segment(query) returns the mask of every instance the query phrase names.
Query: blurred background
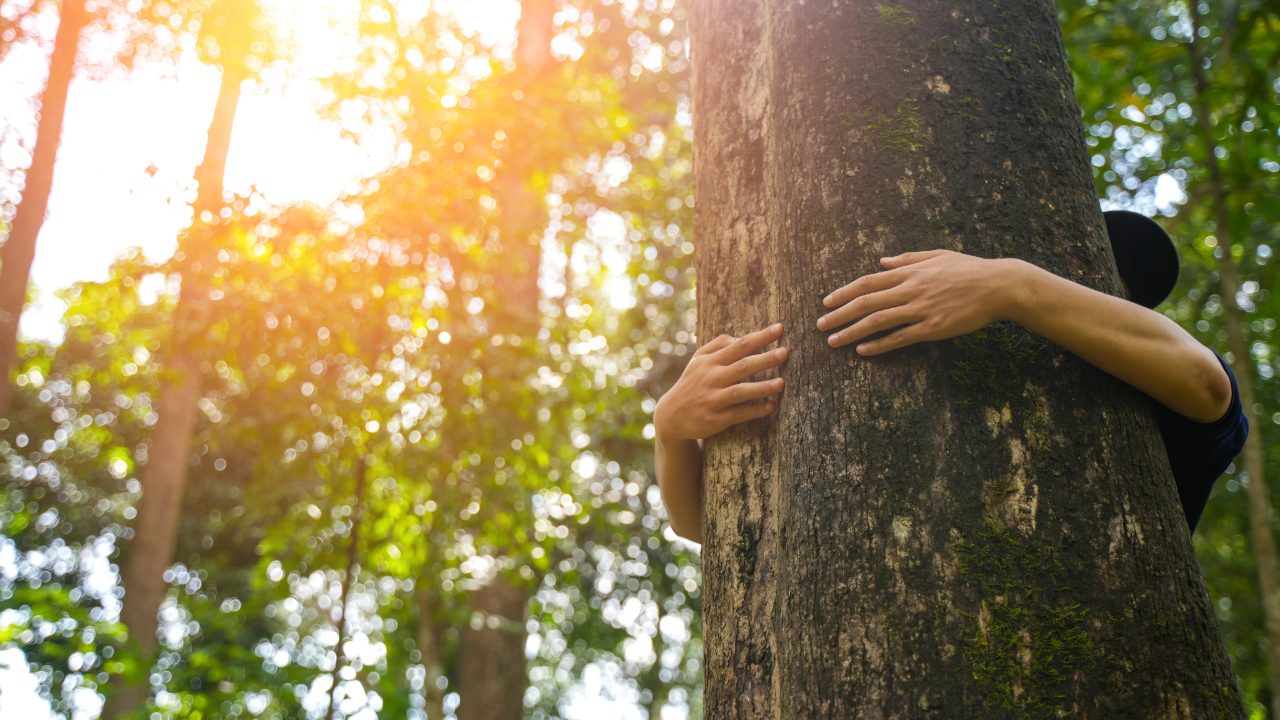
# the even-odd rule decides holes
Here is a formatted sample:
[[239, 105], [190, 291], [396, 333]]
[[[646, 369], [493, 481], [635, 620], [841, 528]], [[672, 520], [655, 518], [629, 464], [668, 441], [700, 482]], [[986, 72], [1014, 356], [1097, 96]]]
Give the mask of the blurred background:
[[[653, 478], [651, 409], [696, 347], [688, 0], [0, 0], [0, 354], [0, 473], [0, 716], [200, 718], [701, 718], [700, 549], [672, 534]], [[1183, 280], [1160, 310], [1228, 359], [1253, 392], [1253, 478], [1243, 457], [1220, 479], [1194, 540], [1251, 716], [1268, 717], [1280, 623], [1268, 641], [1262, 597], [1276, 593], [1272, 551], [1273, 501], [1261, 475], [1280, 485], [1273, 248], [1280, 223], [1280, 2], [1205, 3], [1089, 0], [1059, 4], [1101, 205], [1156, 215], [1179, 243]]]

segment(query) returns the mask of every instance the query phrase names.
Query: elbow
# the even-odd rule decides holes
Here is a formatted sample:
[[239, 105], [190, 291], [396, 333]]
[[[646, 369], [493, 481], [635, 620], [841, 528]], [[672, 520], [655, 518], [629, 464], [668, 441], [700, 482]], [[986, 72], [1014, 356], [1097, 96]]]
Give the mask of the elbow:
[[700, 524], [696, 523], [690, 526], [683, 523], [679, 523], [673, 518], [670, 523], [673, 532], [677, 535], [689, 542], [700, 544], [702, 543], [702, 536]]
[[1203, 404], [1204, 410], [1203, 416], [1196, 419], [1202, 422], [1215, 422], [1225, 416], [1231, 405], [1233, 394], [1231, 381], [1226, 371], [1216, 357], [1213, 357], [1211, 366], [1206, 373], [1202, 385]]

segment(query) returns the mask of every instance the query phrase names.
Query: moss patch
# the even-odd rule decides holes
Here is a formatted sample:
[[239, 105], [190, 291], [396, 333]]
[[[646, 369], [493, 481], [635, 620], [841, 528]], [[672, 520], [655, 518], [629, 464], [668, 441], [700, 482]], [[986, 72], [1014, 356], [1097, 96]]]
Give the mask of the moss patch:
[[1026, 539], [989, 518], [977, 543], [959, 543], [954, 546], [960, 573], [975, 582], [982, 598], [980, 617], [962, 612], [970, 628], [963, 637], [963, 650], [989, 710], [1004, 709], [1024, 718], [1054, 718], [1070, 716], [1067, 692], [1074, 673], [1087, 672], [1097, 663], [1101, 655], [1083, 628], [1086, 611], [1074, 604], [1045, 602], [1044, 595], [1060, 590], [1061, 567], [1047, 544]]
[[885, 24], [903, 27], [914, 25], [915, 22], [912, 11], [902, 8], [882, 5], [877, 5], [876, 9], [878, 13], [880, 22]]
[[[969, 394], [983, 396], [999, 406], [1018, 394], [1018, 378], [1026, 375], [1014, 371], [1017, 366], [1032, 360], [1041, 348], [1033, 343], [1029, 335], [1016, 329], [1011, 323], [999, 322], [952, 340], [956, 352], [951, 359], [950, 376], [955, 385]], [[965, 405], [972, 404], [972, 398], [967, 398], [958, 404]]]
[[920, 127], [919, 119], [915, 112], [919, 108], [913, 100], [908, 99], [901, 102], [893, 116], [880, 114], [873, 117], [870, 109], [865, 110], [860, 117], [855, 117], [850, 113], [841, 114], [846, 126], [855, 127], [860, 126], [874, 140], [877, 150], [892, 149], [909, 151], [923, 146], [923, 140], [919, 137]]

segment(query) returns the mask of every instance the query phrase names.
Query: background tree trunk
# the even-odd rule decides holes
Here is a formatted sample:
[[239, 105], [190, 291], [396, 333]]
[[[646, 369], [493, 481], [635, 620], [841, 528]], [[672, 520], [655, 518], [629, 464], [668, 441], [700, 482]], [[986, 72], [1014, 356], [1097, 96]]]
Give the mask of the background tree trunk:
[[1240, 286], [1232, 253], [1235, 243], [1229, 218], [1230, 214], [1223, 175], [1218, 159], [1212, 110], [1202, 97], [1211, 89], [1205, 73], [1204, 56], [1197, 33], [1203, 22], [1199, 10], [1194, 4], [1189, 8], [1193, 22], [1188, 46], [1197, 92], [1196, 112], [1205, 146], [1205, 164], [1209, 171], [1209, 189], [1223, 254], [1219, 261], [1232, 368], [1237, 380], [1240, 401], [1251, 427], [1243, 452], [1249, 500], [1250, 518], [1263, 610], [1271, 684], [1271, 718], [1280, 718], [1280, 579], [1273, 533], [1270, 494], [1266, 481], [1261, 425], [1264, 420], [1256, 411], [1251, 357], [1245, 341], [1243, 312], [1237, 300]]
[[[189, 463], [191, 438], [196, 426], [198, 401], [202, 391], [202, 377], [196, 352], [184, 342], [177, 342], [170, 350], [158, 392], [157, 421], [148, 452], [148, 459], [140, 475], [142, 494], [121, 577], [126, 592], [122, 601], [121, 620], [129, 630], [130, 638], [146, 651], [154, 651], [157, 646], [158, 611], [167, 589], [162, 575], [172, 564]], [[209, 129], [205, 156], [195, 175], [199, 188], [194, 210], [197, 223], [204, 209], [215, 213], [222, 200], [223, 176], [243, 74], [229, 65], [223, 72], [219, 96]], [[202, 288], [199, 269], [184, 273], [183, 295], [175, 312], [174, 337], [196, 336], [205, 318], [197, 298]], [[127, 714], [146, 701], [150, 684], [144, 683], [114, 688], [101, 716], [105, 720]], [[218, 248], [179, 247], [192, 258], [213, 254]]]
[[[524, 624], [530, 593], [499, 573], [489, 584], [471, 594], [471, 606], [486, 622], [464, 629], [461, 637], [458, 720], [518, 720], [524, 716], [523, 697], [528, 683], [525, 650], [527, 635]], [[502, 210], [502, 240], [511, 249], [501, 287], [507, 288], [494, 332], [517, 335], [523, 343], [535, 342], [539, 327], [541, 235], [546, 219], [540, 195], [527, 185], [533, 166], [532, 154], [537, 145], [535, 126], [511, 127], [511, 155], [504, 159], [505, 168], [500, 203]], [[517, 28], [516, 71], [506, 79], [513, 91], [521, 90], [521, 101], [534, 108], [538, 98], [537, 83], [552, 62], [551, 44], [555, 3], [549, 0], [523, 0]], [[517, 355], [508, 366], [517, 375], [525, 365]], [[523, 418], [512, 426], [512, 438], [522, 435]], [[523, 377], [506, 378], [515, 383], [523, 382]]]
[[527, 591], [500, 577], [471, 594], [470, 603], [473, 613], [482, 622], [478, 628], [474, 624], [463, 629], [460, 641], [460, 703], [457, 710], [459, 720], [518, 720], [524, 716], [523, 696], [527, 681], [525, 649], [527, 633], [523, 623], [529, 598]]
[[64, 0], [61, 7], [60, 22], [51, 56], [47, 84], [40, 97], [39, 121], [31, 165], [27, 171], [25, 186], [6, 239], [0, 250], [0, 421], [7, 417], [12, 395], [12, 373], [16, 363], [18, 326], [25, 303], [37, 238], [44, 222], [51, 192], [56, 155], [60, 140], [69, 86], [73, 76], [80, 34], [87, 20], [84, 0]]
[[425, 671], [423, 690], [424, 710], [427, 720], [443, 720], [445, 716], [443, 709], [444, 689], [439, 686], [439, 679], [444, 676], [444, 648], [443, 625], [439, 616], [439, 603], [434, 591], [423, 584], [419, 586], [417, 597], [417, 621], [416, 648], [420, 654], [420, 661]]
[[1018, 256], [1074, 281], [1118, 295], [1119, 285], [1088, 168], [1083, 134], [1054, 5], [1046, 0], [877, 3], [711, 0], [694, 7], [699, 337], [748, 332], [776, 320], [787, 324], [788, 387], [776, 417], [707, 442], [704, 567], [707, 717], [953, 718], [958, 717], [1244, 717], [1147, 398], [1019, 327], [1001, 324], [953, 341], [924, 344], [868, 361], [849, 348], [832, 350], [815, 326], [826, 293], [878, 267], [879, 257], [940, 247], [985, 257]]
[[338, 704], [338, 688], [343, 657], [343, 639], [349, 636], [348, 628], [350, 624], [350, 593], [351, 587], [359, 570], [358, 558], [360, 538], [360, 526], [363, 519], [366, 478], [369, 457], [362, 453], [357, 461], [358, 465], [355, 469], [355, 487], [352, 516], [345, 570], [342, 581], [338, 615], [335, 621], [335, 627], [338, 637], [334, 650], [335, 654], [334, 666], [331, 675], [331, 685], [325, 719], [332, 720]]

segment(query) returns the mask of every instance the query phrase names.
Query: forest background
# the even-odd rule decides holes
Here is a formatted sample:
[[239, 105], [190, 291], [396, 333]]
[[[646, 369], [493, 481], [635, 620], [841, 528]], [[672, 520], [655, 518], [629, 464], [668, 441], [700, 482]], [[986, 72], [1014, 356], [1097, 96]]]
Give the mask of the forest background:
[[[350, 139], [331, 159], [295, 155], [294, 183], [349, 167], [335, 200], [281, 203], [253, 176], [196, 187], [193, 160], [161, 168], [118, 147], [98, 148], [171, 194], [178, 237], [155, 237], [165, 224], [138, 220], [136, 249], [86, 271], [27, 311], [0, 440], [5, 476], [0, 505], [0, 637], [5, 688], [34, 687], [0, 693], [0, 710], [92, 719], [102, 711], [102, 693], [125, 679], [149, 688], [144, 717], [446, 717], [462, 709], [465, 647], [487, 629], [523, 638], [526, 718], [701, 718], [699, 551], [670, 532], [653, 477], [651, 408], [696, 347], [688, 0], [622, 0], [545, 3], [547, 61], [531, 74], [515, 34], [519, 4], [494, 0], [328, 2], [103, 0], [86, 4], [72, 95], [153, 73], [236, 72], [245, 98], [301, 87], [309, 122]], [[1280, 4], [1255, 0], [1204, 3], [1091, 0], [1058, 4], [1102, 206], [1156, 214], [1175, 237], [1184, 266], [1176, 293], [1159, 309], [1229, 360], [1251, 388], [1260, 463], [1274, 481], [1280, 468], [1274, 243], [1280, 223]], [[1274, 528], [1272, 494], [1237, 461], [1218, 483], [1194, 540], [1251, 716], [1268, 717], [1274, 696], [1256, 544]], [[165, 571], [157, 649], [149, 650], [121, 624], [122, 584], [154, 431], [165, 424], [160, 392], [184, 381], [172, 358], [191, 354], [199, 388], [172, 567]], [[0, 1], [1, 220], [9, 227], [27, 199], [45, 66], [57, 31], [60, 4], [46, 0]], [[56, 265], [91, 256], [98, 231], [82, 217], [118, 188], [59, 174], [47, 224], [87, 228]], [[475, 592], [501, 582], [527, 598], [525, 625], [473, 608]], [[270, 151], [240, 114], [230, 145], [231, 166]], [[163, 128], [204, 142], [207, 124]], [[530, 277], [538, 282], [534, 297], [515, 292]]]

